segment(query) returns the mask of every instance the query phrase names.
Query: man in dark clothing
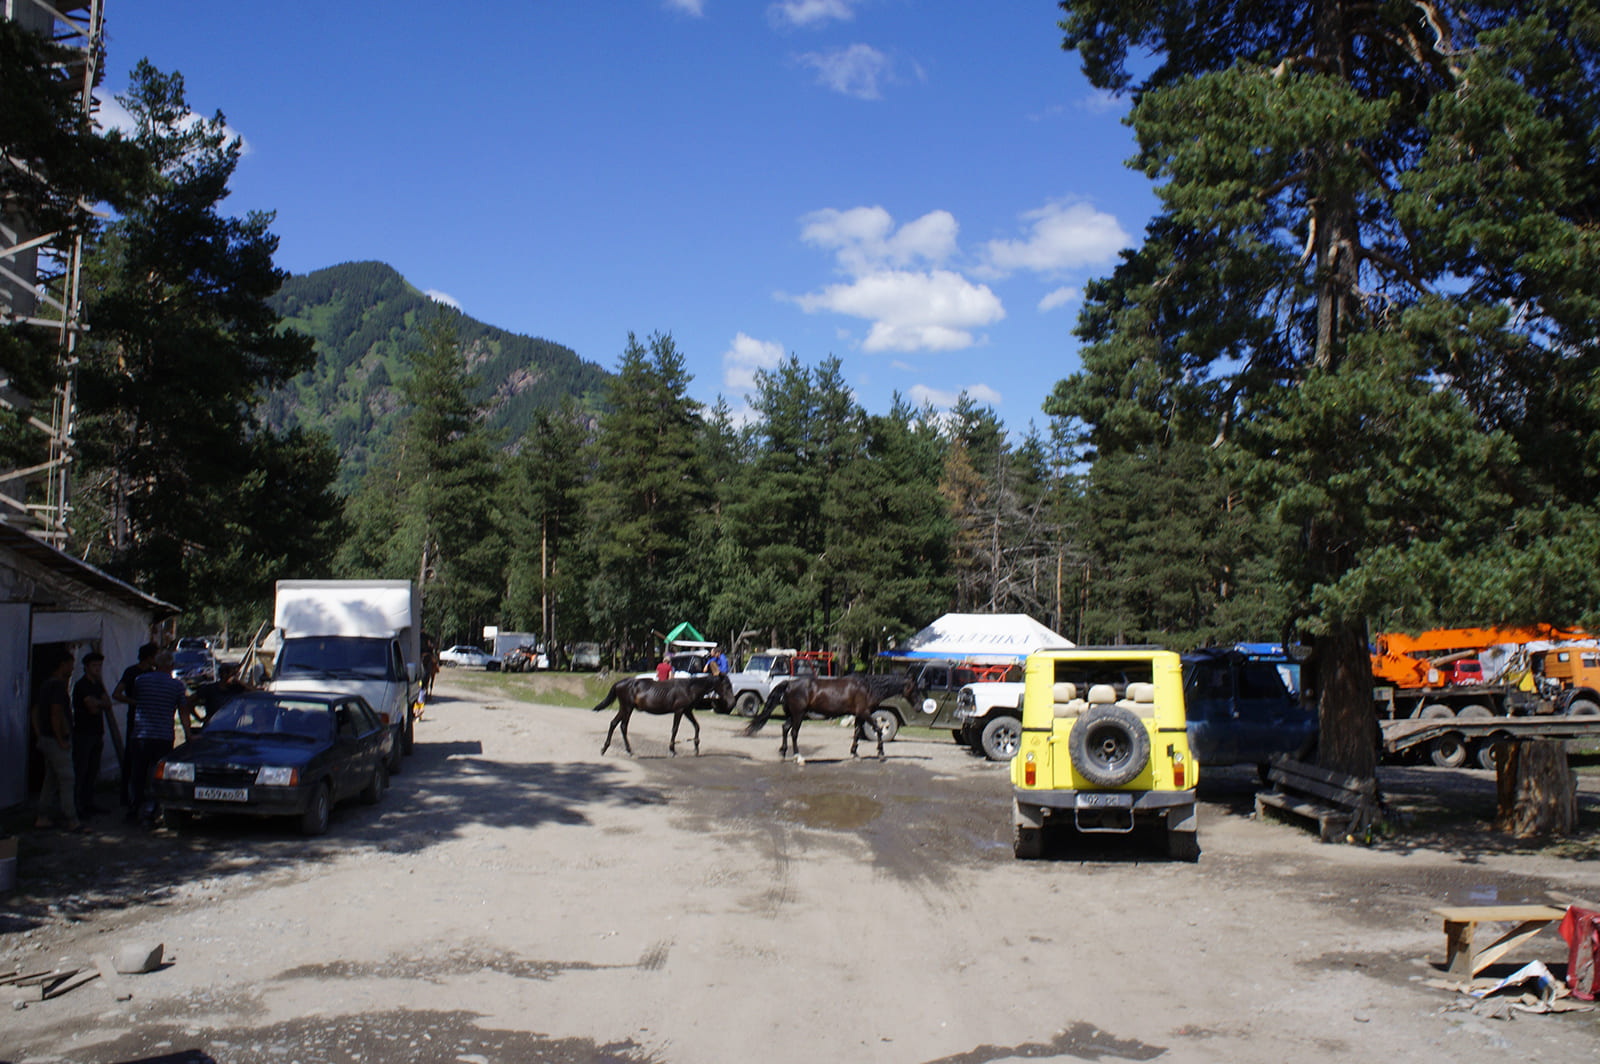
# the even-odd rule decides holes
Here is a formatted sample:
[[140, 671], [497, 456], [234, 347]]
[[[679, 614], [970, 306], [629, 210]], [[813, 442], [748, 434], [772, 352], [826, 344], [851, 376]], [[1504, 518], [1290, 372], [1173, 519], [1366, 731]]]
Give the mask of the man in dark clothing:
[[255, 689], [240, 679], [240, 665], [236, 663], [224, 663], [219, 667], [219, 679], [199, 686], [194, 693], [196, 708], [202, 711], [195, 722], [200, 728], [219, 709], [236, 696]]
[[80, 817], [87, 817], [104, 811], [94, 806], [93, 797], [103, 753], [105, 728], [105, 714], [111, 709], [111, 701], [102, 679], [104, 655], [92, 651], [82, 659], [84, 674], [72, 688], [72, 743], [77, 809]]
[[[151, 642], [143, 645], [138, 650], [136, 663], [125, 669], [112, 693], [112, 700], [129, 706], [130, 717], [134, 698], [133, 685], [136, 678], [154, 668], [155, 659], [160, 649], [156, 643]], [[122, 766], [121, 799], [123, 806], [132, 808], [131, 776], [128, 759], [131, 748], [131, 742], [127, 744]]]
[[36, 697], [30, 717], [31, 728], [39, 751], [45, 762], [45, 773], [38, 804], [37, 828], [56, 827], [58, 822], [68, 830], [75, 831], [80, 827], [75, 801], [72, 755], [71, 701], [67, 684], [73, 670], [74, 661], [70, 653], [64, 653], [57, 661]]
[[155, 658], [153, 668], [137, 676], [133, 683], [133, 703], [129, 715], [127, 773], [131, 804], [127, 817], [130, 822], [153, 818], [153, 808], [148, 810], [144, 806], [150, 776], [156, 764], [173, 749], [175, 716], [180, 711], [186, 712], [192, 703], [185, 684], [171, 674], [173, 656], [171, 650], [162, 650]]

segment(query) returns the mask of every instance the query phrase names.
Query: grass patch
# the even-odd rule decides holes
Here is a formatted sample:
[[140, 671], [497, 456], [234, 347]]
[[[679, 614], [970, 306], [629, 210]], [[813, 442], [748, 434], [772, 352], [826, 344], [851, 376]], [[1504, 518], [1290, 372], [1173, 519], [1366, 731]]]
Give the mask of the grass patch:
[[452, 685], [458, 685], [481, 695], [505, 698], [523, 702], [578, 708], [590, 709], [605, 697], [616, 677], [608, 674], [552, 672], [515, 673], [489, 672], [479, 670], [453, 669], [440, 674]]

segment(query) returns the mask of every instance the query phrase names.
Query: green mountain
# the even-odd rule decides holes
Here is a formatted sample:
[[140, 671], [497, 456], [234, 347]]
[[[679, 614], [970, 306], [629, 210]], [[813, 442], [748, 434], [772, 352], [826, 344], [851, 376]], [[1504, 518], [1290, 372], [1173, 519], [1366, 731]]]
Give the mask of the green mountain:
[[[288, 327], [309, 335], [316, 341], [317, 364], [266, 401], [266, 419], [275, 429], [304, 424], [330, 433], [343, 461], [339, 484], [346, 492], [357, 483], [395, 428], [400, 397], [395, 384], [406, 373], [405, 354], [419, 346], [418, 327], [439, 307], [391, 267], [380, 262], [352, 262], [289, 278], [271, 302]], [[610, 373], [556, 342], [509, 333], [462, 314], [459, 321], [460, 348], [479, 383], [473, 398], [481, 405], [490, 428], [500, 433], [506, 446], [514, 446], [526, 430], [535, 412], [573, 396], [583, 410], [598, 411]]]

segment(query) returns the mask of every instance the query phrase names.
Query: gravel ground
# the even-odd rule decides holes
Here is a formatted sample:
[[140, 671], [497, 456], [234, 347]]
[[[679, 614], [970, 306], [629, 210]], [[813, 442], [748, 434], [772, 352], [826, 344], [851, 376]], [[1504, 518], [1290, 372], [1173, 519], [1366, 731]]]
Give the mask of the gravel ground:
[[[341, 806], [326, 837], [304, 840], [282, 823], [206, 820], [186, 835], [138, 832], [97, 820], [90, 835], [27, 835], [18, 890], [0, 901], [0, 970], [82, 965], [131, 941], [163, 942], [169, 963], [156, 973], [89, 985], [17, 1012], [0, 989], [0, 1061], [147, 1062], [495, 1061], [796, 1062], [868, 1060], [973, 1064], [1020, 1059], [1272, 1062], [1299, 1060], [1594, 1061], [1600, 1048], [1600, 1012], [1492, 1020], [1448, 1010], [1454, 996], [1428, 986], [1444, 956], [1436, 905], [1569, 901], [1600, 896], [1600, 778], [1583, 776], [1584, 838], [1544, 849], [1521, 848], [1462, 817], [1493, 806], [1489, 772], [1386, 768], [1382, 784], [1410, 826], [1368, 848], [1320, 845], [1305, 832], [1250, 817], [1253, 772], [1211, 772], [1203, 783], [1198, 865], [1168, 863], [1157, 840], [1133, 836], [1054, 846], [1040, 863], [1011, 858], [1007, 772], [932, 734], [905, 733], [883, 762], [848, 757], [849, 731], [816, 721], [802, 729], [806, 766], [778, 762], [778, 724], [747, 738], [741, 721], [701, 713], [703, 756], [665, 754], [670, 721], [636, 714], [630, 731], [636, 756], [598, 753], [610, 716], [535, 702], [535, 680], [456, 672], [446, 673], [405, 768], [379, 807]], [[1529, 944], [1524, 957], [1564, 963], [1565, 947], [1551, 932]]]

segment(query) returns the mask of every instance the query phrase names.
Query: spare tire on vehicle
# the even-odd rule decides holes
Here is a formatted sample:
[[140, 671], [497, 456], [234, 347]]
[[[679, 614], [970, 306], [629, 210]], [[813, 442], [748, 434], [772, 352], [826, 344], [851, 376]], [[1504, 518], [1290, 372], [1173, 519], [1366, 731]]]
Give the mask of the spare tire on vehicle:
[[1150, 738], [1142, 721], [1130, 710], [1112, 704], [1097, 704], [1089, 707], [1075, 722], [1068, 736], [1068, 751], [1073, 767], [1090, 782], [1099, 787], [1117, 787], [1133, 781], [1143, 770], [1150, 759]]

